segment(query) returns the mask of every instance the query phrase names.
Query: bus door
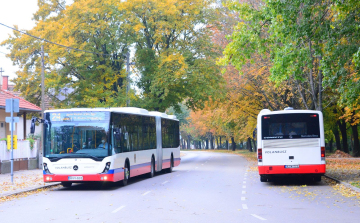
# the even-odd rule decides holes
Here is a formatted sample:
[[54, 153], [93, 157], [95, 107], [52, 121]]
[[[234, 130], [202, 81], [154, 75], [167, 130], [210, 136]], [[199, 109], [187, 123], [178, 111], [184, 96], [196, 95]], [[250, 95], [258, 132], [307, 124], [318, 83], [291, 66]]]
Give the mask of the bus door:
[[162, 145], [162, 140], [161, 123], [161, 117], [157, 116], [156, 117], [156, 138], [157, 142], [156, 163], [157, 166], [156, 171], [161, 171], [162, 169], [163, 156]]

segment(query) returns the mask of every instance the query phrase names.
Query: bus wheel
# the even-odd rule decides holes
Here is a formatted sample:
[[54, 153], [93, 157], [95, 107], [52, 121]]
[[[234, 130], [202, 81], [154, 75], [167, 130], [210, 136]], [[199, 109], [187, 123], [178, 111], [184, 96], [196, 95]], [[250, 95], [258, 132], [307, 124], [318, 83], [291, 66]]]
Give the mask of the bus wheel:
[[174, 164], [173, 160], [173, 156], [171, 154], [170, 164], [170, 168], [167, 169], [167, 172], [170, 173], [173, 171], [173, 166], [174, 166], [173, 162]]
[[150, 173], [148, 173], [148, 177], [150, 178], [154, 177], [155, 173], [155, 162], [153, 156], [151, 159], [151, 164]]
[[71, 187], [72, 183], [73, 182], [61, 182], [61, 184], [62, 186], [67, 188]]
[[128, 182], [130, 175], [130, 169], [129, 171], [127, 164], [126, 167], [124, 169], [124, 178], [122, 182], [123, 186], [125, 186], [129, 183]]
[[263, 182], [267, 182], [268, 181], [266, 177], [262, 176], [260, 176], [260, 181]]

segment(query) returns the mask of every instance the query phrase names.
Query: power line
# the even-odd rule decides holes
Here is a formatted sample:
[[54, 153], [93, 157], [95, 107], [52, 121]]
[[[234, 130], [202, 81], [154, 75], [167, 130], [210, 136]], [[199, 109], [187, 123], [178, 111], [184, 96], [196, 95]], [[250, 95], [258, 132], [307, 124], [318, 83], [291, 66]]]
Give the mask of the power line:
[[46, 39], [41, 38], [27, 33], [6, 25], [1, 23], [0, 24], [0, 25], [4, 26], [13, 30], [29, 36], [33, 38], [35, 38], [48, 43], [52, 44], [69, 49], [77, 51], [80, 51], [97, 55], [110, 56], [110, 54], [106, 54], [98, 53], [90, 51], [83, 50], [67, 46], [57, 43], [50, 41]]

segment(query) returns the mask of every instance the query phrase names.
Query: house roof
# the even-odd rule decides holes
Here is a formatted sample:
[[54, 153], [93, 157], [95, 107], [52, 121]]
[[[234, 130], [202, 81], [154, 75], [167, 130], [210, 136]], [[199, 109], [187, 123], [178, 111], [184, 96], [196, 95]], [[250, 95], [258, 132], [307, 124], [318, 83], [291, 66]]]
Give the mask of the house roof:
[[14, 98], [19, 99], [19, 108], [20, 112], [28, 111], [31, 112], [40, 112], [41, 110], [41, 108], [23, 99], [8, 91], [0, 90], [0, 109], [5, 109], [6, 103], [6, 99], [9, 99]]

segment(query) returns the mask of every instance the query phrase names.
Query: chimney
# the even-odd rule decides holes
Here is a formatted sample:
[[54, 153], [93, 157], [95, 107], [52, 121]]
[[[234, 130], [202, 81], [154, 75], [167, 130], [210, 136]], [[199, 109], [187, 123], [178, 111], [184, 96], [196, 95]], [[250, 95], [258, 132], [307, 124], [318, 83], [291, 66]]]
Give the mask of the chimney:
[[8, 88], [8, 76], [2, 76], [2, 90], [6, 90], [7, 92]]

